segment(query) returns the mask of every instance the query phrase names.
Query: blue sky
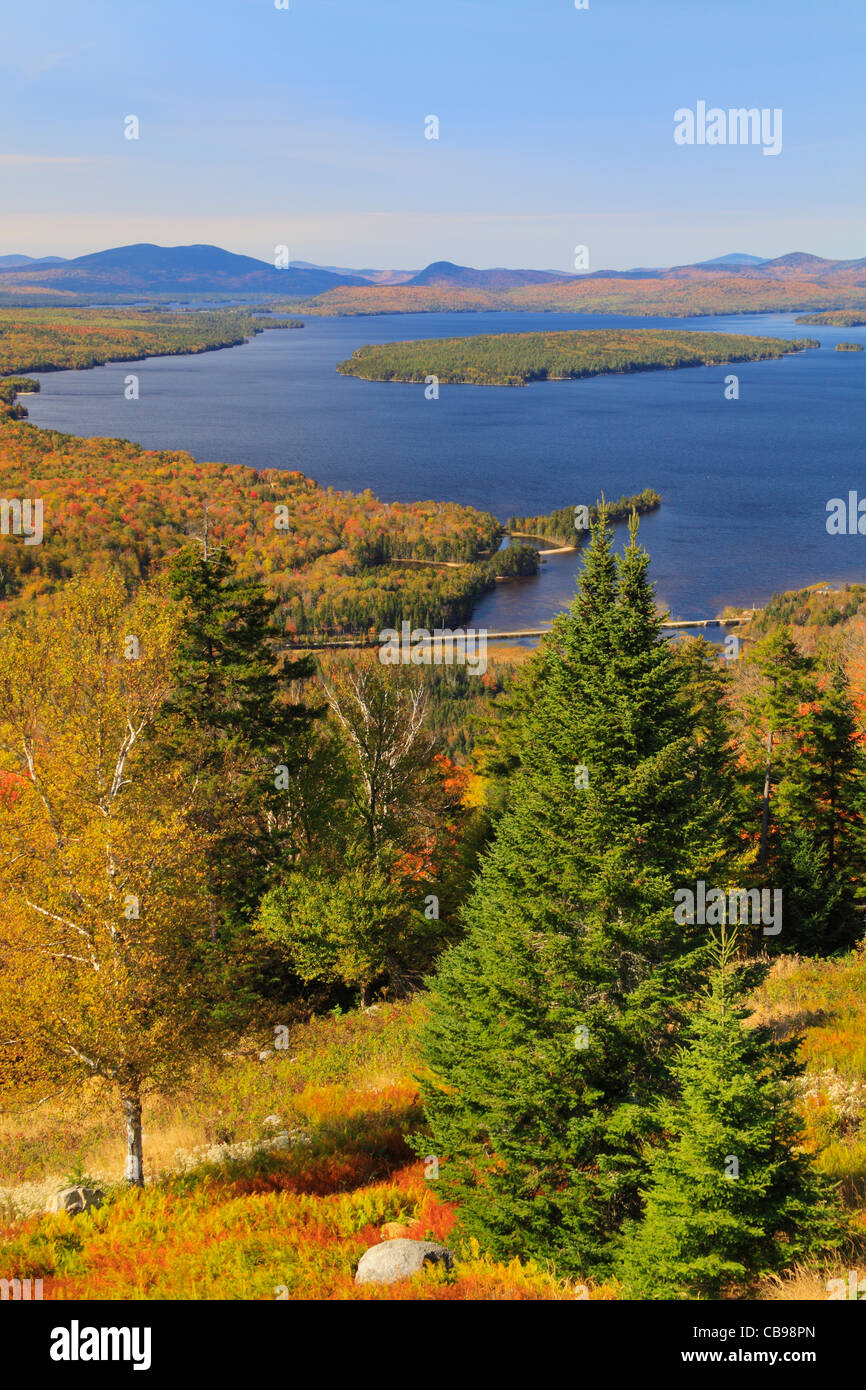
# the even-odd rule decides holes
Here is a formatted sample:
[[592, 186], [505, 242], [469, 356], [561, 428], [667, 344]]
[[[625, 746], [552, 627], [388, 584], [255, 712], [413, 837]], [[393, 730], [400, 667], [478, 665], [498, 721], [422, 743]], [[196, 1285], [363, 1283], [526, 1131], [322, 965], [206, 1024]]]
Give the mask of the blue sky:
[[[840, 258], [866, 255], [863, 92], [866, 73], [866, 7], [861, 0], [730, 0], [593, 0], [580, 12], [568, 0], [291, 0], [287, 11], [261, 0], [41, 0], [35, 6], [8, 5], [0, 61], [0, 253], [75, 255], [132, 241], [209, 242], [266, 259], [283, 243], [293, 258], [341, 265], [416, 268], [438, 258], [470, 264], [572, 268], [574, 245], [588, 245], [591, 269], [683, 263], [736, 250], [771, 256], [797, 249]], [[721, 107], [782, 108], [784, 147], [777, 158], [750, 146], [676, 146], [673, 113], [700, 100]], [[140, 140], [124, 140], [123, 120], [132, 113], [141, 119]], [[440, 140], [424, 139], [424, 120], [438, 115]]]

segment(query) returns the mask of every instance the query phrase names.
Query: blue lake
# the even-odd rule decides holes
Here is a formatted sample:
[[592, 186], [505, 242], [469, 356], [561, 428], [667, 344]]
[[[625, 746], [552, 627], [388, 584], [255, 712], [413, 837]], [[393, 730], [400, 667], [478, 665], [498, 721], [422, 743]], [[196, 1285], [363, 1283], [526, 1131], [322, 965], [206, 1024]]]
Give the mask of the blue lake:
[[[725, 604], [760, 605], [775, 591], [823, 581], [866, 581], [866, 537], [827, 535], [827, 500], [857, 488], [865, 497], [866, 353], [835, 352], [837, 341], [866, 342], [866, 329], [794, 326], [794, 314], [686, 319], [640, 319], [603, 315], [489, 313], [406, 315], [307, 320], [303, 330], [270, 330], [242, 347], [186, 357], [165, 357], [85, 371], [41, 374], [42, 394], [25, 398], [33, 423], [78, 434], [131, 438], [148, 448], [185, 449], [201, 460], [221, 460], [262, 468], [299, 469], [325, 486], [371, 491], [386, 500], [444, 499], [472, 504], [499, 515], [529, 514], [653, 487], [662, 494], [663, 507], [640, 525], [660, 599], [678, 617], [711, 616]], [[442, 386], [438, 400], [427, 401], [422, 386], [358, 381], [338, 375], [334, 365], [364, 343], [482, 333], [620, 326], [691, 329], [819, 339], [822, 347], [776, 361], [642, 373], [515, 388]], [[549, 559], [538, 578], [501, 585], [478, 605], [472, 621], [491, 627], [544, 624], [572, 595], [577, 557], [566, 555]], [[124, 399], [124, 377], [133, 370], [140, 380], [140, 400]], [[731, 371], [739, 377], [739, 400], [725, 400], [723, 379]]]

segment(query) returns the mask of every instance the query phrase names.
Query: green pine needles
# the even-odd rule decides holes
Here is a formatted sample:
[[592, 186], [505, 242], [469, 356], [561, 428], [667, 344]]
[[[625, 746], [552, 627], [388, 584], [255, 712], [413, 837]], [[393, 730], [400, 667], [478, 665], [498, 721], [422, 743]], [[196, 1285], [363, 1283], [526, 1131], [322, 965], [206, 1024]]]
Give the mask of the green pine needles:
[[799, 1039], [776, 1042], [767, 1028], [746, 1026], [744, 1002], [748, 973], [735, 960], [736, 936], [723, 933], [712, 943], [710, 980], [693, 1014], [685, 1046], [673, 1066], [678, 1095], [658, 1110], [666, 1142], [653, 1153], [642, 1222], [627, 1223], [619, 1254], [619, 1272], [627, 1297], [655, 1299], [719, 1298], [727, 1287], [743, 1285], [838, 1243], [845, 1234], [830, 1190], [798, 1146], [801, 1126], [795, 1108], [791, 1082], [803, 1070], [794, 1058]]
[[[736, 851], [724, 726], [697, 702], [686, 666], [661, 635], [661, 624], [633, 516], [630, 543], [620, 559], [613, 555], [610, 526], [602, 509], [586, 551], [577, 596], [531, 662], [532, 701], [521, 702], [516, 740], [521, 759], [505, 812], [464, 911], [465, 938], [445, 955], [431, 984], [429, 1019], [423, 1031], [421, 1088], [430, 1132], [418, 1145], [440, 1157], [440, 1193], [458, 1202], [462, 1227], [494, 1255], [552, 1261], [560, 1273], [600, 1272], [610, 1267], [612, 1240], [625, 1218], [638, 1214], [647, 1142], [657, 1128], [656, 1103], [671, 1088], [670, 1057], [707, 946], [700, 929], [673, 923], [675, 886], [703, 877], [718, 883]], [[706, 682], [707, 699], [718, 698], [712, 681]]]

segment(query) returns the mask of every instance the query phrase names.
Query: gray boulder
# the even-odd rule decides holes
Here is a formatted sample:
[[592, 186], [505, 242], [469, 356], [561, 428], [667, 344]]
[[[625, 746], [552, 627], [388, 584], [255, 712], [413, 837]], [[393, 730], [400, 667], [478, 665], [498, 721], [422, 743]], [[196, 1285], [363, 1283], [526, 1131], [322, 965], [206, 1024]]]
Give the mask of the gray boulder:
[[421, 1269], [425, 1263], [442, 1264], [449, 1270], [453, 1265], [453, 1256], [446, 1247], [434, 1242], [400, 1238], [389, 1240], [369, 1248], [360, 1259], [355, 1278], [358, 1283], [372, 1282], [389, 1284], [410, 1277]]
[[59, 1191], [50, 1198], [46, 1208], [47, 1212], [55, 1212], [66, 1211], [71, 1214], [78, 1214], [101, 1206], [104, 1195], [99, 1189], [81, 1186], [72, 1186]]

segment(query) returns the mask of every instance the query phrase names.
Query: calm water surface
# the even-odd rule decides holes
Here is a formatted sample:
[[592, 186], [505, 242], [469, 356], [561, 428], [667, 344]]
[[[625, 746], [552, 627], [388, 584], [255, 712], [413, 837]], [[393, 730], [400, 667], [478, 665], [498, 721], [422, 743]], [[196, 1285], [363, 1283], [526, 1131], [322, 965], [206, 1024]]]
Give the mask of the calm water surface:
[[[709, 616], [726, 603], [761, 604], [775, 591], [815, 582], [866, 581], [866, 537], [830, 537], [825, 528], [827, 500], [857, 488], [865, 497], [866, 353], [834, 352], [836, 341], [866, 341], [866, 329], [794, 326], [794, 315], [647, 320], [617, 316], [495, 313], [409, 315], [307, 320], [304, 330], [270, 330], [242, 347], [188, 357], [164, 357], [84, 371], [41, 374], [42, 393], [25, 401], [34, 423], [79, 434], [131, 438], [148, 448], [185, 449], [201, 460], [221, 460], [263, 468], [299, 469], [326, 486], [371, 491], [386, 500], [442, 499], [471, 504], [499, 515], [529, 514], [654, 487], [663, 495], [662, 509], [642, 522], [641, 537], [651, 553], [659, 597], [678, 617]], [[678, 328], [819, 339], [822, 348], [768, 362], [684, 369], [515, 388], [442, 386], [438, 401], [426, 401], [423, 386], [365, 382], [337, 375], [334, 365], [364, 343], [502, 332], [622, 326]], [[551, 557], [538, 578], [502, 585], [479, 603], [472, 621], [492, 627], [544, 624], [573, 594], [576, 556]], [[130, 370], [140, 377], [140, 400], [126, 402], [122, 386]], [[740, 400], [724, 399], [726, 373], [739, 376]]]

